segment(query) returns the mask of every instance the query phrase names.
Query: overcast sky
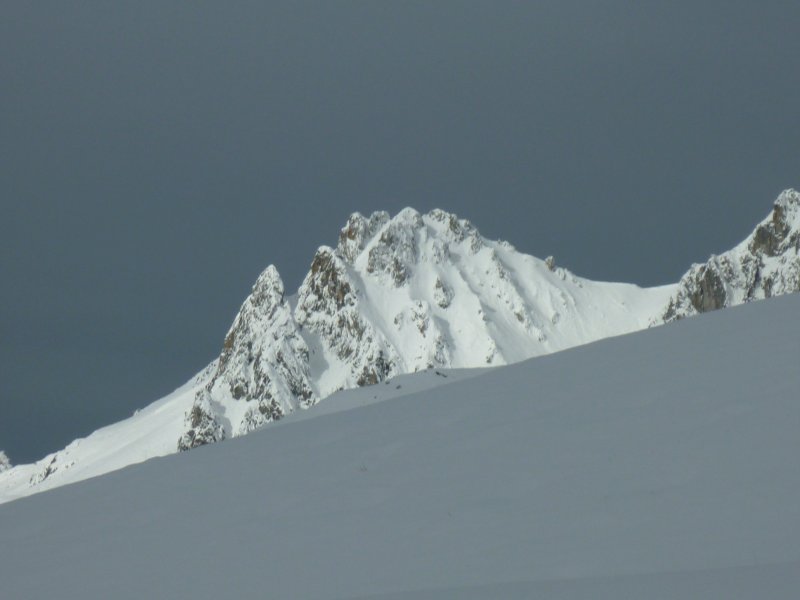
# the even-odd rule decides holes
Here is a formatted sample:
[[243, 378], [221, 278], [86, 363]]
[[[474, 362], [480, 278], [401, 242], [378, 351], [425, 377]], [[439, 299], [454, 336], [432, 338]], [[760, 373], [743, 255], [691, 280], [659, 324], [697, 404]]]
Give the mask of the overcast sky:
[[0, 26], [0, 325], [0, 444], [16, 463], [35, 459], [170, 392], [215, 357], [232, 319], [258, 273], [274, 262], [292, 291], [300, 282], [318, 245], [335, 243], [339, 229], [352, 211], [444, 208], [472, 220], [486, 237], [508, 239], [522, 251], [555, 259], [582, 276], [651, 285], [676, 281], [689, 265], [736, 244], [765, 216], [781, 189], [800, 186], [800, 2], [469, 2], [174, 3], [159, 2], [16, 2], [4, 4]]

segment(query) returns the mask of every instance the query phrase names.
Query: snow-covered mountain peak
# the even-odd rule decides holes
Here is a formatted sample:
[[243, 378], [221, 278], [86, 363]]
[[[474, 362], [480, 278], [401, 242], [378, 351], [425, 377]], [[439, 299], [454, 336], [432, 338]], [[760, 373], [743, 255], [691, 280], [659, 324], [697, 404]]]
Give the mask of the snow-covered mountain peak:
[[[509, 243], [486, 240], [469, 221], [438, 208], [425, 214], [408, 207], [393, 216], [381, 211], [366, 216], [353, 212], [340, 231], [336, 247], [320, 245], [296, 294], [288, 293], [275, 266], [268, 266], [259, 276], [222, 342], [220, 356], [194, 380], [162, 406], [141, 412], [119, 426], [134, 428], [136, 442], [103, 462], [106, 470], [141, 460], [242, 435], [297, 410], [310, 407], [338, 390], [376, 384], [401, 374], [436, 368], [462, 368], [500, 365], [643, 328], [666, 301], [672, 288], [642, 289], [632, 285], [594, 282], [582, 279], [551, 263], [518, 252]], [[83, 477], [93, 467], [80, 456], [97, 456], [96, 444], [104, 445], [105, 434], [97, 433], [18, 471], [12, 480], [38, 486], [68, 477]], [[147, 434], [137, 433], [152, 425]]]
[[320, 246], [296, 295], [287, 300], [278, 272], [270, 267], [260, 276], [226, 338], [214, 377], [197, 395], [179, 446], [183, 449], [243, 433], [286, 414], [311, 405], [339, 389], [376, 384], [398, 374], [438, 367], [469, 367], [505, 364], [644, 326], [667, 294], [663, 289], [643, 290], [632, 285], [592, 283], [536, 258], [518, 253], [510, 244], [485, 240], [471, 223], [439, 208], [424, 215], [410, 207], [392, 216], [385, 212], [351, 214], [340, 233], [336, 248]]
[[771, 214], [757, 226], [749, 240], [749, 250], [754, 254], [762, 254], [768, 256], [775, 256], [783, 254], [791, 248], [797, 249], [800, 245], [800, 193], [793, 189], [788, 189], [781, 193], [775, 201]]
[[257, 279], [253, 287], [250, 299], [256, 305], [261, 305], [271, 307], [278, 305], [283, 298], [284, 292], [284, 284], [277, 269], [274, 265], [269, 265]]
[[359, 212], [352, 213], [347, 222], [340, 232], [337, 250], [342, 257], [349, 262], [352, 262], [361, 252], [366, 244], [384, 224], [388, 222], [390, 217], [388, 213], [384, 211], [379, 211], [371, 214], [369, 218], [365, 217]]
[[400, 210], [390, 221], [397, 224], [406, 224], [412, 228], [418, 228], [422, 226], [422, 215], [414, 207], [407, 206]]
[[337, 253], [351, 264], [366, 250], [367, 255], [375, 247], [373, 262], [379, 259], [379, 254], [410, 255], [416, 257], [413, 251], [420, 242], [432, 239], [438, 239], [443, 243], [460, 243], [468, 236], [475, 247], [473, 251], [481, 247], [480, 234], [470, 222], [440, 209], [435, 209], [424, 215], [414, 208], [406, 207], [392, 217], [385, 211], [374, 212], [368, 218], [357, 212], [351, 215], [340, 233]]
[[387, 382], [397, 375], [430, 369], [497, 366], [660, 324], [686, 316], [752, 300], [800, 290], [800, 193], [788, 189], [778, 197], [769, 216], [741, 244], [701, 265], [694, 265], [678, 285], [644, 289], [628, 284], [596, 282], [576, 276], [549, 257], [543, 260], [522, 253], [506, 242], [488, 240], [468, 221], [438, 208], [423, 214], [409, 207], [392, 216], [382, 210], [368, 215], [352, 213], [341, 230], [335, 247], [320, 245], [297, 292], [287, 291], [277, 269], [271, 265], [260, 274], [222, 342], [219, 357], [182, 388], [125, 420], [77, 441], [33, 464], [11, 468], [0, 477], [0, 489], [13, 497], [95, 475], [150, 458], [244, 434], [300, 409], [309, 408], [339, 390]]
[[779, 195], [775, 202], [775, 207], [788, 212], [791, 211], [794, 213], [794, 221], [795, 225], [800, 226], [800, 199], [800, 192], [792, 188], [788, 188]]
[[338, 252], [328, 246], [320, 246], [312, 261], [310, 269], [299, 288], [296, 315], [302, 323], [313, 317], [313, 313], [335, 309], [340, 309], [347, 305], [351, 306], [355, 304], [356, 300], [346, 264]]
[[711, 256], [706, 263], [692, 265], [691, 269], [681, 278], [676, 293], [669, 301], [663, 312], [654, 319], [654, 323], [668, 322], [688, 316], [759, 299], [800, 291], [800, 194], [792, 188], [781, 193], [774, 202], [772, 211], [745, 240], [727, 252]]
[[[464, 245], [464, 254], [474, 254], [484, 247], [484, 240], [479, 233], [468, 221], [439, 209], [435, 209], [424, 215], [412, 208], [405, 208], [392, 218], [386, 219], [386, 213], [375, 213], [368, 222], [358, 220], [356, 215], [351, 218], [340, 239], [348, 240], [352, 237], [356, 242], [349, 244], [340, 244], [339, 253], [352, 262], [360, 271], [377, 278], [381, 278], [397, 287], [403, 286], [410, 278], [417, 264], [425, 263], [430, 265], [450, 262], [452, 249], [458, 245]], [[352, 250], [360, 248], [357, 254]], [[372, 224], [378, 225], [374, 230]]]
[[425, 215], [425, 222], [434, 230], [446, 236], [450, 241], [458, 243], [464, 241], [466, 237], [475, 238], [480, 238], [480, 234], [470, 221], [460, 218], [456, 215], [440, 209], [434, 209]]

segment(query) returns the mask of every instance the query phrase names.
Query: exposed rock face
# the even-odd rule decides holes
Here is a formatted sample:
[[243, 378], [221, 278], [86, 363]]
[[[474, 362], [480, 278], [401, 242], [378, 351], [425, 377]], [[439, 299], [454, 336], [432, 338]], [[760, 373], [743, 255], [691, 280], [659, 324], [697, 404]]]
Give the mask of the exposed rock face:
[[466, 242], [466, 246], [471, 254], [475, 254], [481, 250], [484, 246], [484, 241], [475, 227], [468, 221], [464, 219], [460, 219], [455, 215], [439, 209], [434, 209], [426, 216], [432, 221], [444, 225], [445, 229], [439, 229], [440, 233], [445, 241], [449, 244], [461, 244]]
[[178, 450], [183, 451], [199, 446], [219, 441], [225, 438], [225, 431], [219, 420], [218, 416], [212, 407], [212, 400], [207, 390], [203, 389], [197, 393], [194, 404], [186, 416], [186, 423], [187, 429], [178, 442]]
[[631, 290], [651, 299], [650, 292], [616, 284], [596, 284], [591, 302], [582, 280], [562, 269], [517, 252], [510, 244], [485, 240], [469, 222], [439, 209], [424, 215], [408, 207], [392, 218], [384, 212], [351, 215], [340, 232], [336, 248], [320, 246], [296, 295], [289, 301], [277, 270], [271, 266], [259, 277], [226, 336], [220, 355], [203, 385], [198, 387], [191, 409], [187, 411], [178, 449], [184, 450], [245, 433], [312, 404], [339, 389], [376, 384], [397, 374], [437, 367], [471, 367], [502, 364], [644, 326], [653, 313], [632, 318], [616, 297]]
[[[274, 266], [269, 266], [259, 277], [225, 338], [215, 373], [209, 382], [197, 392], [194, 405], [186, 417], [186, 431], [179, 441], [179, 448], [183, 450], [223, 439], [227, 436], [244, 434], [297, 408], [313, 405], [315, 398], [309, 379], [309, 351], [293, 317], [291, 308], [285, 298], [283, 282]], [[228, 405], [231, 410], [220, 410]]]
[[331, 248], [323, 247], [317, 251], [311, 269], [299, 289], [295, 317], [298, 324], [315, 335], [324, 353], [340, 361], [342, 368], [340, 387], [362, 386], [378, 383], [394, 372], [397, 356], [390, 344], [362, 313], [356, 279], [351, 273], [343, 259]]
[[677, 293], [671, 298], [658, 321], [669, 322], [688, 316], [759, 299], [800, 291], [800, 193], [794, 190], [785, 190], [775, 201], [772, 213], [763, 221], [747, 239], [733, 249], [718, 256], [713, 256], [704, 264], [696, 264], [680, 279]]
[[368, 219], [359, 213], [353, 213], [340, 233], [337, 249], [338, 254], [351, 264], [364, 248], [364, 245], [375, 235], [376, 231], [389, 221], [389, 213], [382, 211], [373, 213]]
[[434, 289], [434, 298], [438, 307], [445, 309], [449, 306], [453, 299], [454, 293], [452, 289], [444, 283], [441, 279], [437, 277]]
[[386, 273], [396, 287], [402, 286], [409, 277], [413, 266], [417, 261], [417, 245], [416, 234], [424, 225], [422, 217], [416, 210], [406, 208], [382, 230], [377, 240], [368, 251], [367, 273], [372, 274]]
[[0, 449], [0, 472], [6, 471], [12, 467], [12, 464], [6, 453]]

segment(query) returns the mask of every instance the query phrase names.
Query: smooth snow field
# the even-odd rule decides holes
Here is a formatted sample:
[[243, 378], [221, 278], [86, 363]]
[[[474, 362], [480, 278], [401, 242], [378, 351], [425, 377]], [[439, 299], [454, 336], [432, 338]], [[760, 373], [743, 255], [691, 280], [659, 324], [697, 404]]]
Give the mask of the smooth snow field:
[[[314, 409], [247, 436], [147, 462], [0, 506], [0, 599], [218, 599], [229, 598], [418, 600], [422, 599], [533, 598], [800, 598], [800, 303], [800, 294], [745, 305], [507, 366], [450, 378], [423, 373], [382, 387], [410, 393], [371, 395], [369, 387], [329, 398], [315, 417]], [[438, 387], [413, 387], [413, 377], [436, 377]]]

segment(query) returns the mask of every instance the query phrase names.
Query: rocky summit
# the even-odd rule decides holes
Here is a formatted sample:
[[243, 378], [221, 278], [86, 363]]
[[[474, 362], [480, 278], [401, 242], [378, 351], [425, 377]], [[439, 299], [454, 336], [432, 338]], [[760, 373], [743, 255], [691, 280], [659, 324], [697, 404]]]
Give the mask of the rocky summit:
[[408, 207], [392, 218], [384, 212], [351, 215], [340, 233], [337, 248], [322, 246], [312, 259], [310, 269], [297, 293], [288, 298], [277, 270], [271, 265], [258, 279], [228, 333], [211, 379], [198, 390], [177, 447], [182, 450], [244, 433], [300, 408], [307, 408], [338, 389], [377, 384], [395, 375], [434, 368], [500, 365], [643, 327], [668, 296], [669, 288], [642, 289], [631, 285], [590, 282], [550, 263], [517, 252], [509, 243], [486, 240], [470, 222], [438, 209], [424, 215]]

